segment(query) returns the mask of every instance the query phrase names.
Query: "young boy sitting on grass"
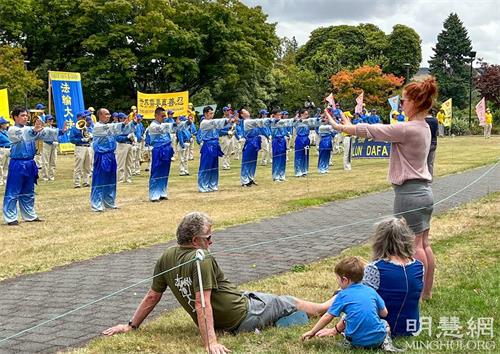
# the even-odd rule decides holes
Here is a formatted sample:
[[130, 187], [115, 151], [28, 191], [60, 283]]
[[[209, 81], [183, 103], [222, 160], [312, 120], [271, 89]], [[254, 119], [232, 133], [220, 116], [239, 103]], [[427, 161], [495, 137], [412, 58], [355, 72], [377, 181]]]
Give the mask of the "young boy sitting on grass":
[[[338, 263], [334, 270], [337, 282], [341, 289], [336, 296], [331, 306], [311, 330], [305, 333], [301, 337], [303, 341], [315, 337], [334, 336], [343, 333], [350, 346], [362, 348], [381, 348], [387, 351], [401, 351], [392, 345], [389, 328], [387, 322], [379, 317], [386, 317], [388, 313], [383, 300], [374, 289], [361, 283], [364, 273], [364, 263], [359, 257], [347, 257]], [[332, 328], [324, 328], [336, 317], [340, 317], [342, 312], [346, 315]]]

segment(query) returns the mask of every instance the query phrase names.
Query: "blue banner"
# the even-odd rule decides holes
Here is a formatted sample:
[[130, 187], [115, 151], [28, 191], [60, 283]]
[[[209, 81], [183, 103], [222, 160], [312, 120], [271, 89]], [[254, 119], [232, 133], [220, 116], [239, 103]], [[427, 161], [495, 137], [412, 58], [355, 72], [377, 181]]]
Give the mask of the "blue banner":
[[379, 142], [364, 138], [358, 138], [360, 137], [354, 139], [352, 150], [352, 158], [388, 158], [390, 154], [391, 148], [391, 143], [385, 142]]
[[63, 72], [59, 72], [49, 71], [49, 78], [51, 82], [52, 93], [55, 111], [55, 115], [58, 128], [61, 130], [66, 122], [68, 132], [59, 138], [60, 143], [65, 143], [69, 142], [68, 135], [69, 130], [75, 123], [77, 113], [85, 110], [85, 108], [81, 83], [81, 77], [79, 73]]

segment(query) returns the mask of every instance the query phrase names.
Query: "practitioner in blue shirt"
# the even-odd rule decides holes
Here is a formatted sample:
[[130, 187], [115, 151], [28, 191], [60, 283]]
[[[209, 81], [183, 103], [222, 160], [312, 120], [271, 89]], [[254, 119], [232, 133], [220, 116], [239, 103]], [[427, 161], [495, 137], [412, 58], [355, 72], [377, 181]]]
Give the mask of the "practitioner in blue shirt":
[[377, 115], [377, 111], [374, 109], [372, 109], [371, 114], [368, 118], [368, 123], [371, 124], [377, 124], [381, 123], [380, 117]]
[[329, 172], [331, 154], [333, 147], [333, 139], [337, 133], [331, 126], [326, 118], [322, 116], [322, 124], [318, 127], [318, 131], [320, 138], [319, 144], [318, 171], [321, 175]]
[[308, 172], [309, 162], [309, 144], [310, 146], [309, 134], [310, 128], [313, 128], [319, 125], [321, 121], [320, 118], [308, 118], [310, 113], [305, 109], [301, 109], [299, 112], [299, 116], [298, 120], [294, 124], [297, 134], [295, 141], [295, 161], [294, 159], [295, 175], [297, 177], [306, 177]]
[[159, 202], [157, 201], [168, 199], [167, 190], [170, 170], [173, 153], [171, 134], [175, 129], [175, 122], [164, 122], [165, 112], [164, 108], [158, 107], [155, 111], [155, 118], [150, 125], [148, 132], [150, 141], [148, 142], [153, 148], [152, 153], [151, 170], [149, 184], [149, 198], [151, 202]]
[[113, 209], [117, 208], [115, 203], [116, 193], [116, 184], [117, 166], [115, 152], [117, 146], [116, 137], [122, 134], [129, 134], [134, 132], [137, 124], [137, 118], [130, 122], [127, 117], [124, 122], [114, 123], [108, 123], [111, 116], [110, 112], [106, 108], [102, 108], [97, 111], [98, 122], [94, 125], [93, 138], [94, 162], [91, 193], [90, 199], [92, 211], [101, 212], [106, 208]]
[[[293, 125], [292, 125], [286, 128], [286, 135], [285, 137], [287, 146], [286, 153], [286, 161], [289, 161], [289, 152], [291, 148], [292, 144], [293, 134], [294, 128], [293, 130]], [[289, 112], [287, 111], [282, 111], [282, 119], [288, 119], [289, 117]]]
[[[48, 139], [42, 139], [43, 143], [42, 156], [41, 162], [42, 166], [42, 181], [55, 181], [55, 173], [57, 157], [57, 151], [58, 141], [53, 141], [50, 136]], [[46, 115], [45, 120], [46, 126], [52, 128], [54, 124], [54, 117], [51, 115]], [[65, 123], [63, 129], [59, 129], [58, 135], [60, 136], [64, 135], [67, 129]]]
[[[174, 130], [170, 133], [172, 147], [173, 151], [172, 161], [175, 161], [175, 157], [177, 154], [177, 139], [176, 134]], [[166, 123], [170, 123], [174, 124], [176, 123], [176, 119], [174, 116], [174, 111], [170, 110], [166, 110], [166, 117], [163, 122]]]
[[271, 112], [272, 118], [271, 124], [272, 142], [272, 175], [273, 181], [281, 182], [286, 180], [285, 176], [286, 174], [286, 164], [287, 146], [286, 137], [288, 133], [288, 128], [293, 127], [294, 119], [282, 119], [282, 112], [276, 109]]
[[[270, 125], [268, 124], [264, 124], [261, 129], [261, 149], [262, 151], [261, 166], [267, 166], [268, 161], [270, 158], [270, 148], [271, 132]], [[259, 118], [263, 119], [267, 119], [269, 112], [264, 109], [259, 111]]]
[[189, 161], [194, 160], [194, 152], [193, 154], [195, 143], [195, 138], [197, 134], [197, 131], [196, 124], [194, 124], [196, 117], [195, 113], [191, 113], [188, 115], [188, 119], [192, 124], [189, 125], [190, 129], [190, 133], [191, 135], [189, 149], [188, 155], [188, 159]]
[[271, 121], [267, 118], [263, 119], [254, 119], [250, 118], [250, 113], [245, 109], [243, 108], [239, 110], [239, 118], [243, 123], [245, 142], [242, 152], [242, 160], [240, 176], [240, 181], [242, 186], [249, 187], [256, 184], [255, 180], [255, 176], [258, 154], [258, 153], [261, 148], [261, 138], [260, 136], [262, 133], [261, 129], [266, 122]]
[[75, 161], [73, 177], [74, 175], [74, 188], [89, 187], [90, 185], [90, 179], [92, 172], [92, 151], [91, 147], [92, 133], [92, 129], [89, 122], [85, 119], [89, 118], [91, 122], [90, 111], [77, 112], [77, 121], [85, 121], [86, 123], [84, 129], [78, 129], [75, 124], [69, 131], [69, 141], [75, 145], [74, 150], [74, 157]]
[[239, 113], [235, 111], [234, 117], [237, 119], [235, 127], [235, 131], [233, 139], [234, 139], [235, 158], [236, 160], [240, 160], [242, 153], [242, 149], [244, 145], [245, 141], [244, 132], [244, 124], [243, 120], [238, 119]]
[[8, 137], [11, 143], [9, 170], [7, 180], [3, 204], [3, 215], [5, 222], [9, 225], [19, 225], [18, 216], [17, 203], [19, 203], [22, 218], [28, 222], [41, 221], [38, 217], [34, 208], [35, 196], [34, 186], [38, 178], [38, 169], [34, 161], [35, 151], [35, 140], [47, 140], [57, 141], [59, 130], [56, 128], [43, 127], [43, 123], [41, 119], [37, 119], [33, 127], [27, 126], [28, 118], [28, 113], [26, 109], [21, 107], [15, 107], [12, 112], [12, 116], [15, 122], [14, 126], [9, 127], [8, 132]]
[[189, 176], [188, 164], [189, 150], [192, 136], [191, 129], [191, 125], [194, 125], [192, 119], [194, 118], [187, 118], [183, 115], [178, 117], [177, 122], [176, 134], [178, 143], [179, 163], [179, 176]]
[[218, 191], [219, 167], [219, 157], [224, 156], [219, 144], [219, 131], [228, 123], [232, 121], [232, 120], [225, 118], [217, 119], [213, 119], [214, 113], [213, 109], [209, 106], [206, 106], [203, 110], [204, 119], [200, 122], [198, 141], [203, 143], [200, 152], [201, 157], [198, 174], [198, 188], [201, 193]]
[[135, 142], [133, 145], [133, 160], [132, 175], [140, 175], [141, 170], [140, 168], [143, 151], [144, 142], [145, 128], [142, 123], [143, 115], [141, 114], [135, 114], [136, 118], [137, 116], [138, 123], [136, 126], [134, 133], [135, 137], [136, 137]]

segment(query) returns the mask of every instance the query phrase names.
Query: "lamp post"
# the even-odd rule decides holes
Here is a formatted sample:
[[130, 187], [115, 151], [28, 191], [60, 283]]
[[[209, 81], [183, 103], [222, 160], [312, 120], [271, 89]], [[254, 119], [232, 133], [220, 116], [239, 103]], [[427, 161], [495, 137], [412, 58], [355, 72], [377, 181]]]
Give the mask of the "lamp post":
[[[24, 68], [27, 72], [28, 68], [28, 64], [31, 62], [29, 60], [25, 60], [23, 61], [24, 63]], [[28, 94], [26, 90], [25, 97], [25, 106], [26, 110], [28, 108], [27, 101], [27, 94]]]
[[476, 52], [471, 50], [469, 60], [470, 58], [470, 72], [469, 91], [469, 130], [471, 130], [472, 120], [472, 77], [473, 63], [475, 59], [476, 55]]
[[409, 69], [411, 65], [410, 63], [406, 63], [402, 64], [406, 67], [406, 73], [405, 84], [409, 82], [410, 78], [409, 77]]

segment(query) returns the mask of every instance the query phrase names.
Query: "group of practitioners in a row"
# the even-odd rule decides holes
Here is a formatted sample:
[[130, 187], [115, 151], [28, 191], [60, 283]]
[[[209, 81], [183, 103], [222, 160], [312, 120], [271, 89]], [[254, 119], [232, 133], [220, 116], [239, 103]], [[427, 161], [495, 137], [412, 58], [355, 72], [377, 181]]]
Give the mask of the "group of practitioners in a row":
[[[9, 171], [3, 206], [4, 220], [10, 225], [18, 225], [18, 201], [23, 219], [27, 221], [38, 221], [34, 206], [34, 186], [38, 177], [38, 167], [36, 161], [36, 142], [42, 141], [42, 175], [44, 180], [54, 180], [56, 148], [59, 138], [69, 130], [69, 141], [75, 145], [74, 188], [91, 187], [91, 210], [102, 211], [106, 208], [116, 208], [116, 183], [131, 182], [132, 175], [140, 173], [140, 163], [143, 150], [150, 154], [149, 199], [154, 203], [168, 198], [167, 190], [171, 164], [176, 150], [180, 161], [180, 175], [189, 175], [187, 162], [192, 158], [194, 139], [201, 145], [198, 179], [199, 192], [211, 192], [219, 190], [219, 157], [225, 170], [230, 168], [230, 157], [234, 151], [237, 158], [241, 151], [242, 159], [240, 181], [242, 186], [248, 187], [256, 184], [255, 179], [259, 151], [262, 145], [266, 146], [268, 158], [272, 161], [272, 179], [278, 182], [285, 181], [287, 153], [292, 145], [295, 150], [295, 176], [302, 177], [308, 174], [310, 138], [315, 135], [314, 127], [319, 137], [318, 146], [318, 171], [326, 174], [331, 164], [332, 142], [337, 132], [328, 123], [325, 113], [311, 119], [306, 109], [300, 110], [294, 118], [287, 118], [288, 113], [277, 110], [271, 111], [271, 117], [267, 118], [267, 112], [260, 111], [263, 118], [251, 118], [249, 111], [243, 108], [235, 112], [227, 106], [224, 110], [224, 118], [214, 119], [214, 112], [210, 106], [204, 108], [202, 119], [197, 130], [193, 114], [174, 118], [172, 113], [159, 106], [155, 111], [155, 118], [146, 129], [142, 123], [142, 116], [133, 110], [129, 115], [122, 113], [111, 114], [107, 109], [99, 109], [94, 123], [93, 109], [77, 113], [77, 122], [72, 127], [59, 129], [54, 126], [54, 119], [50, 114], [38, 119], [33, 126], [28, 125], [29, 114], [25, 108], [17, 107], [11, 112], [15, 124], [7, 129], [9, 123], [1, 121], [2, 131], [0, 135], [4, 140], [10, 156]], [[346, 169], [350, 169], [350, 136], [344, 136], [344, 143], [348, 141]], [[335, 118], [340, 121], [342, 112], [338, 107], [330, 109]], [[23, 169], [19, 168], [18, 164], [23, 164]]]
[[[344, 114], [341, 122], [337, 122], [327, 109], [325, 113], [330, 127], [338, 132], [392, 143], [388, 177], [395, 191], [394, 217], [379, 223], [373, 236], [373, 260], [368, 264], [358, 257], [346, 257], [333, 268], [338, 289], [333, 297], [322, 303], [313, 303], [293, 297], [253, 292], [242, 292], [226, 279], [209, 248], [214, 241], [213, 222], [206, 214], [198, 212], [188, 213], [181, 221], [176, 231], [178, 245], [167, 249], [157, 262], [151, 287], [128, 323], [113, 326], [102, 333], [109, 335], [136, 330], [154, 308], [168, 288], [195, 322], [207, 351], [211, 353], [229, 353], [228, 349], [219, 342], [216, 331], [233, 333], [250, 332], [270, 326], [285, 326], [308, 323], [308, 317], [321, 316], [317, 323], [301, 337], [303, 341], [311, 338], [342, 335], [341, 340], [346, 346], [357, 348], [380, 348], [387, 351], [401, 351], [392, 344], [391, 337], [419, 335], [420, 327], [420, 301], [432, 298], [435, 262], [429, 242], [430, 222], [434, 204], [431, 186], [432, 176], [428, 167], [428, 158], [433, 140], [437, 134], [437, 124], [428, 125], [427, 119], [437, 94], [436, 82], [433, 78], [420, 83], [409, 83], [403, 90], [403, 107], [409, 119], [405, 123], [392, 125], [374, 124], [352, 124]], [[205, 257], [196, 265], [200, 249]], [[335, 325], [329, 325], [336, 318]]]

